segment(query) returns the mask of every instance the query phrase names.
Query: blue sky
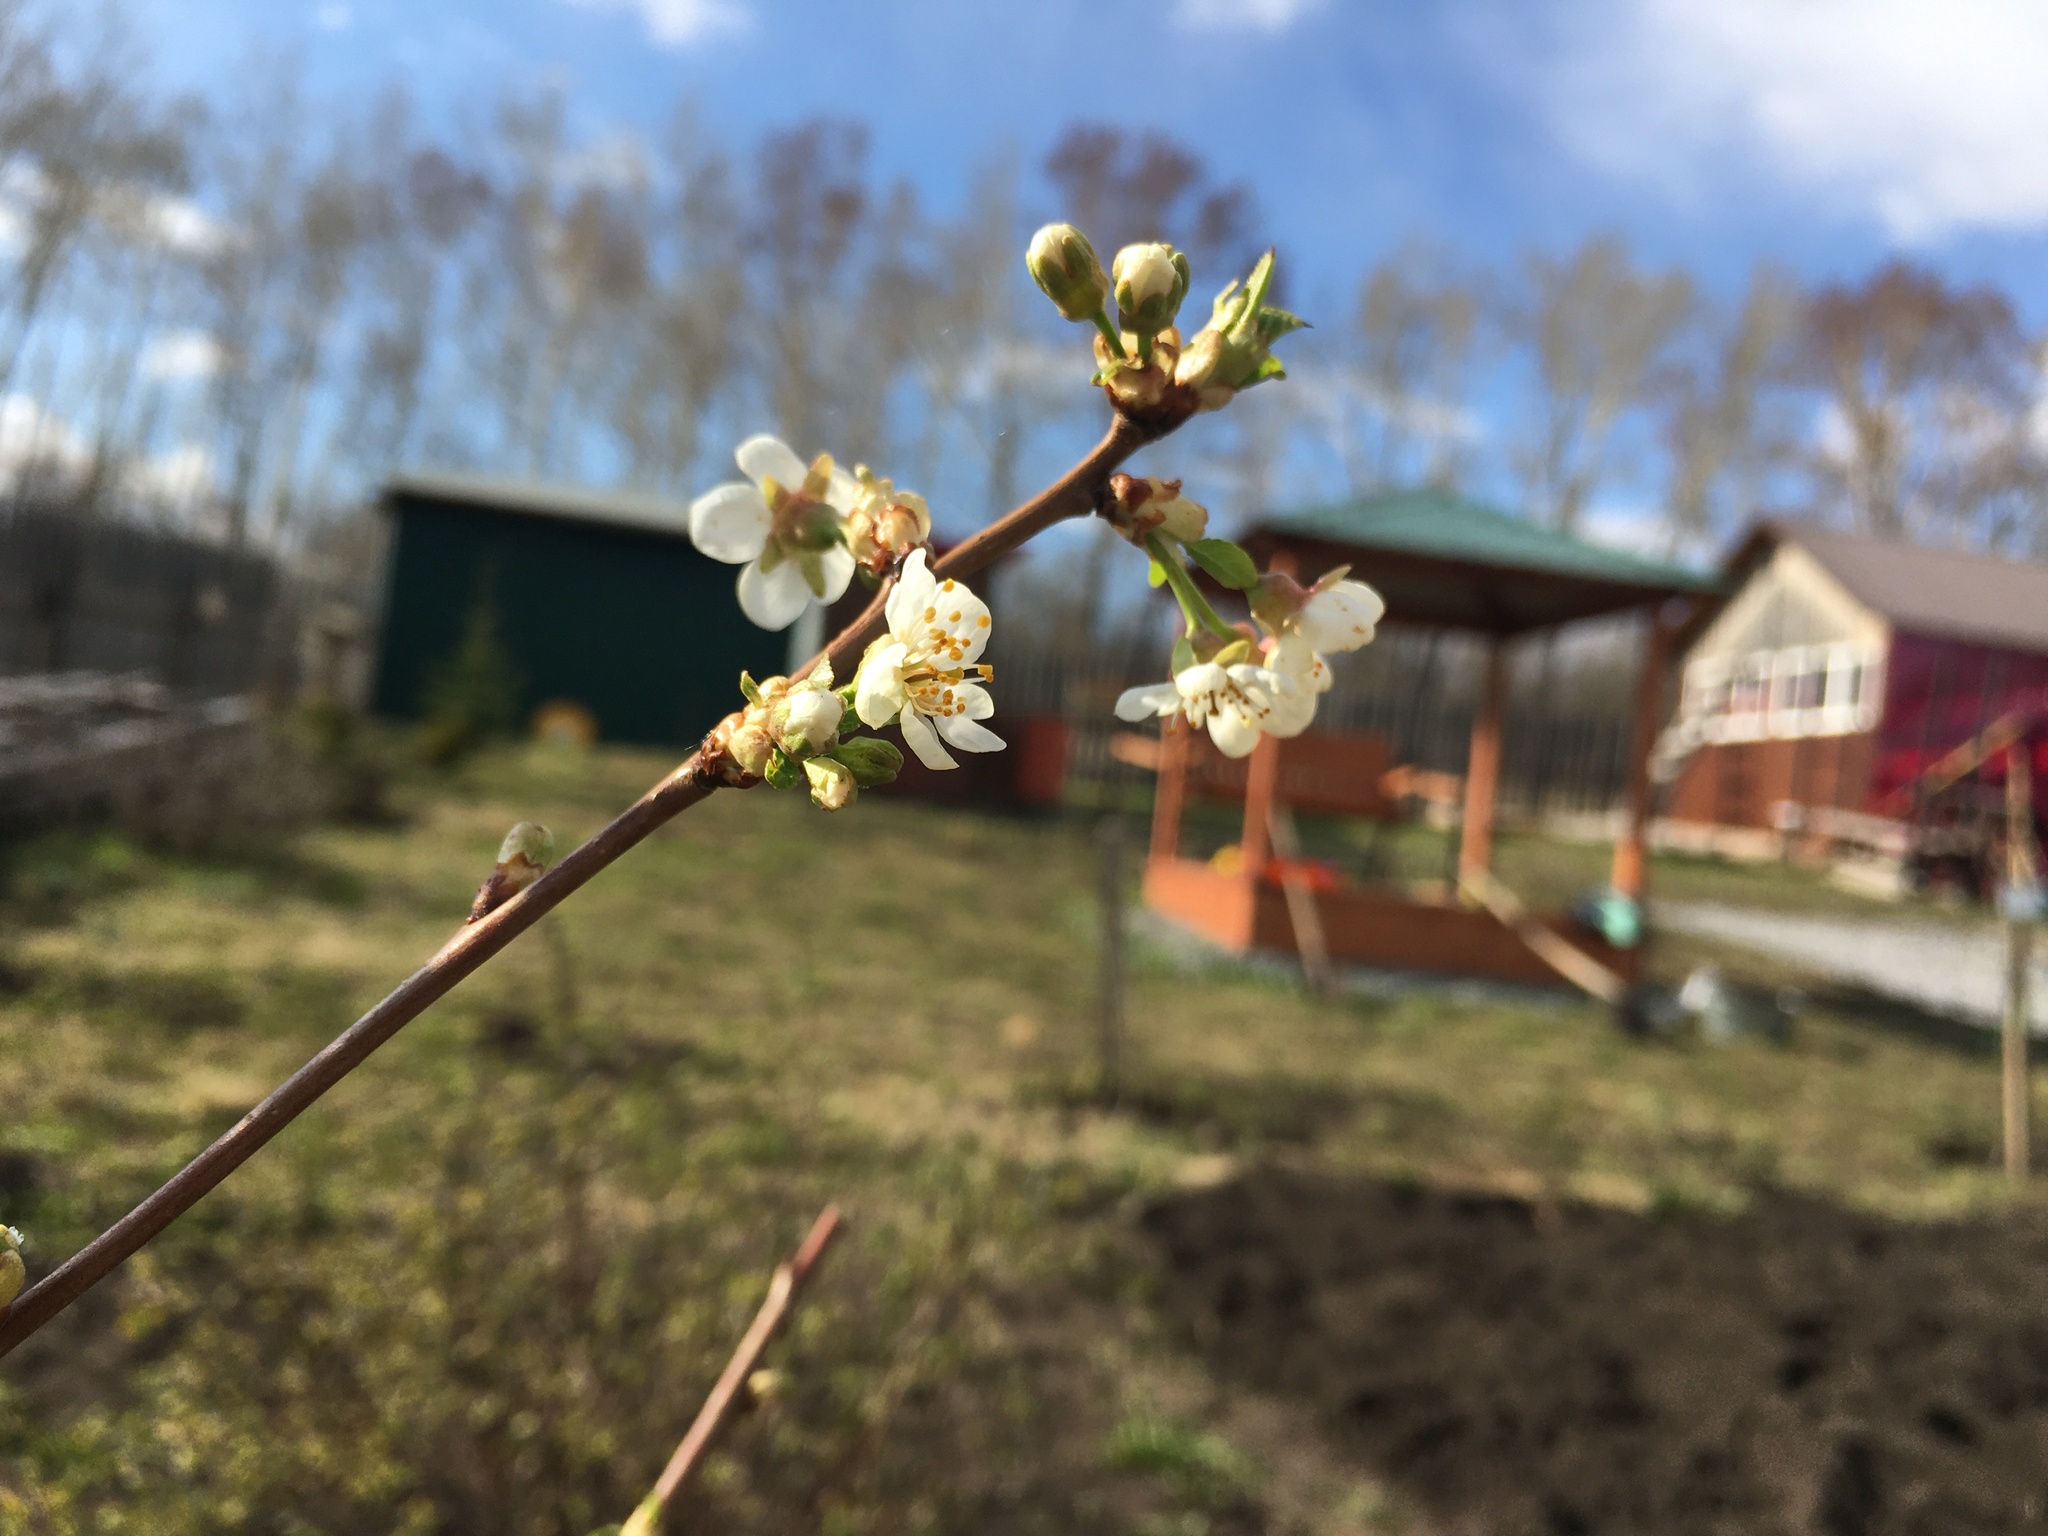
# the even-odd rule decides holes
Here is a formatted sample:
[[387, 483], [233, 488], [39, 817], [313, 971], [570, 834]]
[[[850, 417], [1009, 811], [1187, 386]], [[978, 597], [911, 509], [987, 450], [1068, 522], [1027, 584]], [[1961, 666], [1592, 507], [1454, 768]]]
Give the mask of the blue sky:
[[1267, 226], [1305, 276], [1304, 295], [1342, 293], [1364, 264], [1411, 234], [1434, 238], [1479, 261], [1504, 264], [1530, 244], [1561, 248], [1596, 230], [1619, 230], [1647, 259], [1687, 261], [1724, 293], [1762, 256], [1814, 278], [1855, 275], [1900, 248], [1963, 278], [2002, 282], [2036, 323], [2047, 317], [2048, 110], [2037, 82], [2048, 75], [2048, 8], [2022, 0], [1587, 0], [1453, 0], [1440, 6], [1379, 0], [836, 0], [146, 0], [137, 25], [165, 85], [216, 90], [262, 54], [298, 53], [316, 92], [346, 92], [402, 78], [432, 114], [512, 88], [559, 83], [586, 130], [657, 129], [678, 99], [691, 98], [730, 143], [819, 112], [871, 121], [878, 170], [909, 177], [938, 208], [956, 205], [975, 167], [1004, 145], [1034, 162], [1062, 125], [1079, 117], [1166, 128], [1201, 150], [1222, 177], [1255, 183]]
[[[1205, 155], [1218, 179], [1252, 183], [1265, 227], [1296, 277], [1291, 296], [1312, 318], [1348, 312], [1360, 271], [1404, 241], [1421, 236], [1474, 264], [1506, 269], [1529, 247], [1564, 250], [1594, 232], [1618, 232], [1648, 262], [1682, 262], [1731, 301], [1755, 260], [1771, 259], [1812, 282], [1856, 278], [1899, 251], [1963, 280], [2003, 285], [2035, 329], [2048, 319], [2048, 5], [2030, 0], [1092, 0], [136, 0], [135, 27], [162, 85], [216, 94], [281, 54], [298, 56], [315, 96], [350, 96], [401, 80], [445, 132], [502, 92], [559, 86], [584, 134], [658, 133], [679, 101], [691, 101], [724, 143], [744, 150], [766, 129], [827, 113], [869, 122], [877, 173], [911, 180], [931, 208], [957, 209], [976, 170], [1006, 148], [1034, 169], [1062, 127], [1077, 118], [1167, 129]], [[1640, 487], [1613, 514], [1644, 511]]]

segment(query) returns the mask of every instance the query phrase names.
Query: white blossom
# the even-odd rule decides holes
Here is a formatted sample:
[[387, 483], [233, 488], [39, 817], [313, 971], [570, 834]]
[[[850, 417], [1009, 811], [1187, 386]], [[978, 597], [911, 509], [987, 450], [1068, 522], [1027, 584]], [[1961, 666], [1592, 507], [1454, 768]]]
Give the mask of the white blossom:
[[928, 768], [949, 769], [958, 766], [946, 747], [972, 752], [1000, 751], [1005, 743], [977, 722], [993, 715], [993, 700], [981, 683], [992, 675], [990, 667], [977, 662], [988, 641], [991, 623], [988, 607], [958, 580], [937, 580], [930, 571], [924, 549], [911, 553], [885, 607], [889, 633], [871, 645], [856, 675], [855, 709], [861, 721], [872, 728], [896, 721], [907, 745]]
[[786, 445], [772, 435], [760, 434], [743, 441], [734, 455], [748, 481], [723, 483], [697, 498], [689, 510], [690, 535], [697, 548], [714, 559], [745, 566], [738, 579], [738, 600], [748, 619], [764, 629], [779, 630], [793, 622], [813, 598], [830, 603], [845, 592], [856, 563], [844, 543], [844, 520], [856, 504], [860, 489], [853, 475], [834, 465], [830, 455], [821, 455], [808, 466]]
[[1177, 672], [1169, 682], [1129, 688], [1116, 700], [1116, 717], [1134, 723], [1148, 718], [1184, 715], [1192, 726], [1205, 726], [1217, 749], [1232, 758], [1242, 758], [1254, 751], [1261, 734], [1284, 738], [1301, 734], [1314, 715], [1315, 693], [1295, 679], [1269, 667], [1248, 662], [1199, 661]]

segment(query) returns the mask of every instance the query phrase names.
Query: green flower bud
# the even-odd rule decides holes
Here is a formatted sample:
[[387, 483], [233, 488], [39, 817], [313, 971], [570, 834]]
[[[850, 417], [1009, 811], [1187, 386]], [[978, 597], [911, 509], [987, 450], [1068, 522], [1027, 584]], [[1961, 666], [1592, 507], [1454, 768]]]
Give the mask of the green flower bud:
[[851, 804], [857, 793], [857, 784], [853, 773], [846, 765], [831, 757], [806, 759], [802, 768], [809, 781], [811, 797], [817, 806], [829, 811], [840, 810]]
[[831, 757], [846, 766], [860, 788], [870, 788], [893, 782], [900, 773], [903, 761], [902, 752], [890, 742], [874, 737], [856, 737], [840, 743], [831, 753]]
[[1266, 252], [1243, 285], [1233, 280], [1214, 300], [1211, 324], [1190, 341], [1175, 366], [1174, 383], [1195, 393], [1199, 410], [1220, 409], [1238, 390], [1286, 375], [1269, 348], [1279, 337], [1308, 324], [1295, 315], [1264, 303], [1274, 270], [1274, 252]]
[[502, 866], [520, 859], [537, 874], [551, 862], [555, 839], [550, 829], [537, 823], [521, 822], [510, 829], [500, 847], [497, 862]]
[[767, 761], [776, 744], [765, 723], [751, 709], [729, 736], [725, 744], [725, 751], [743, 771], [757, 778], [765, 776]]
[[23, 1234], [11, 1227], [0, 1225], [0, 1312], [4, 1312], [21, 1290], [26, 1280], [26, 1268], [19, 1251], [24, 1239]]
[[1044, 226], [1034, 235], [1027, 250], [1026, 265], [1036, 283], [1067, 321], [1088, 322], [1103, 310], [1109, 286], [1092, 245], [1074, 225], [1061, 223]]
[[468, 919], [473, 924], [533, 884], [551, 861], [554, 845], [553, 833], [546, 827], [535, 823], [521, 822], [512, 827], [502, 842], [494, 869], [476, 893]]
[[774, 704], [769, 712], [768, 729], [775, 743], [786, 756], [797, 759], [806, 758], [827, 750], [835, 743], [844, 710], [844, 702], [828, 689], [800, 688]]
[[1118, 253], [1113, 266], [1114, 288], [1122, 330], [1148, 339], [1173, 324], [1190, 283], [1190, 269], [1186, 256], [1163, 243], [1129, 245]]
[[619, 1536], [659, 1536], [663, 1511], [663, 1501], [651, 1493], [635, 1510], [623, 1526], [619, 1527]]

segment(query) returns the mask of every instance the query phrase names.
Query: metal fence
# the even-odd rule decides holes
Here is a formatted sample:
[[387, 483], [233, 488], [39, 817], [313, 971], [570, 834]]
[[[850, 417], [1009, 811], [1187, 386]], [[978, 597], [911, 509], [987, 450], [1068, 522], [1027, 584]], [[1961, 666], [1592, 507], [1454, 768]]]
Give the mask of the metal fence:
[[273, 633], [282, 583], [275, 562], [264, 556], [231, 550], [177, 534], [90, 515], [69, 507], [0, 507], [0, 675], [85, 671], [115, 674], [141, 673], [182, 694], [213, 695], [245, 692], [263, 680], [265, 663], [281, 650]]
[[[1640, 647], [1633, 624], [1583, 625], [1552, 640], [1536, 636], [1513, 647], [1499, 799], [1502, 813], [1522, 817], [1602, 815], [1621, 802]], [[1389, 627], [1368, 649], [1335, 661], [1336, 683], [1318, 711], [1317, 728], [1383, 736], [1394, 762], [1458, 774], [1465, 768], [1483, 658], [1478, 640]], [[1004, 647], [992, 647], [1000, 708], [1007, 714], [1058, 715], [1069, 724], [1068, 779], [1080, 784], [1101, 783], [1116, 773], [1108, 744], [1120, 725], [1113, 716], [1114, 698], [1126, 687], [1166, 676], [1168, 642], [1158, 634], [1128, 633], [1082, 651], [1021, 643]]]

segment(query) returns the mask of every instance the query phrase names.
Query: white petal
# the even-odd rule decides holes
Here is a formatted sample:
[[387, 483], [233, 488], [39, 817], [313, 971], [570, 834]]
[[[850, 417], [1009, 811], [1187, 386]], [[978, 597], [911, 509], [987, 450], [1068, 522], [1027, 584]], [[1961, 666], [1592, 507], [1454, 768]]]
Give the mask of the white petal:
[[825, 589], [818, 595], [820, 600], [828, 604], [835, 601], [845, 593], [856, 568], [856, 563], [851, 553], [841, 544], [821, 552], [819, 557]]
[[1270, 669], [1319, 693], [1332, 687], [1333, 677], [1327, 662], [1314, 651], [1307, 637], [1297, 630], [1284, 634], [1275, 644], [1268, 659]]
[[1277, 684], [1262, 691], [1267, 712], [1259, 722], [1259, 728], [1266, 734], [1282, 738], [1298, 736], [1313, 722], [1319, 696], [1313, 688], [1296, 679], [1282, 677], [1277, 679]]
[[949, 743], [960, 750], [979, 753], [1003, 750], [1006, 743], [991, 731], [963, 715], [940, 716], [936, 723], [938, 733]]
[[860, 486], [854, 475], [835, 462], [829, 478], [824, 498], [827, 504], [843, 514], [850, 513], [860, 498]]
[[963, 682], [953, 686], [952, 691], [955, 703], [960, 706], [960, 712], [966, 719], [979, 720], [991, 718], [995, 707], [992, 697], [987, 690], [978, 684], [970, 682]]
[[742, 610], [753, 623], [766, 630], [785, 629], [799, 617], [812, 595], [797, 562], [786, 558], [770, 572], [763, 574], [758, 561], [746, 566], [738, 578], [738, 596]]
[[1242, 709], [1226, 707], [1214, 710], [1208, 717], [1207, 726], [1213, 742], [1224, 755], [1233, 758], [1245, 758], [1256, 748], [1261, 732]]
[[885, 608], [890, 633], [898, 639], [908, 639], [926, 608], [931, 606], [937, 584], [928, 568], [925, 551], [920, 547], [906, 561]]
[[[963, 666], [975, 662], [988, 644], [992, 618], [986, 604], [959, 581], [948, 579], [938, 583], [925, 610], [920, 610], [913, 622], [922, 622], [919, 632], [924, 642], [923, 648], [943, 657], [950, 666]], [[926, 611], [933, 616], [927, 620], [923, 616]]]
[[1117, 699], [1114, 708], [1116, 717], [1127, 722], [1136, 722], [1173, 713], [1180, 706], [1181, 696], [1175, 682], [1135, 686], [1124, 691]]
[[1181, 697], [1191, 702], [1209, 699], [1220, 691], [1227, 690], [1231, 674], [1214, 662], [1194, 664], [1175, 675], [1174, 684]]
[[957, 762], [944, 748], [932, 726], [910, 706], [906, 705], [900, 716], [899, 722], [904, 742], [926, 767], [937, 770], [957, 768]]
[[856, 681], [855, 710], [862, 722], [872, 728], [879, 727], [896, 718], [908, 701], [899, 675], [907, 652], [902, 644], [888, 644], [875, 649], [862, 662]]
[[800, 487], [807, 473], [807, 467], [797, 454], [779, 439], [770, 434], [758, 434], [747, 439], [739, 445], [735, 455], [739, 468], [758, 485], [767, 478], [773, 478], [783, 489], [794, 490]]
[[746, 482], [728, 482], [712, 489], [692, 501], [688, 516], [690, 537], [697, 548], [709, 557], [728, 563], [743, 563], [759, 557], [771, 529], [772, 515], [758, 488]]
[[1298, 628], [1315, 650], [1325, 652], [1355, 650], [1372, 640], [1386, 607], [1378, 592], [1362, 582], [1343, 580], [1310, 596], [1299, 615]]

